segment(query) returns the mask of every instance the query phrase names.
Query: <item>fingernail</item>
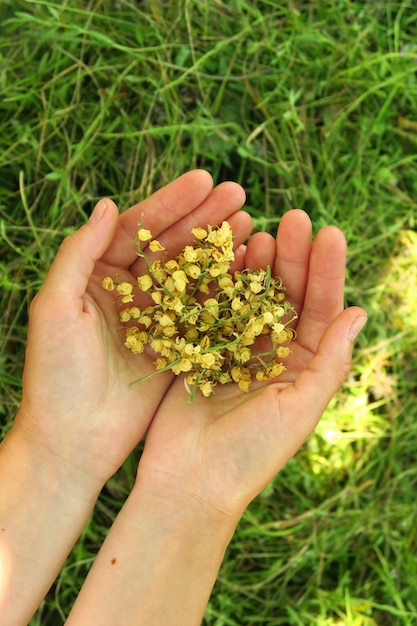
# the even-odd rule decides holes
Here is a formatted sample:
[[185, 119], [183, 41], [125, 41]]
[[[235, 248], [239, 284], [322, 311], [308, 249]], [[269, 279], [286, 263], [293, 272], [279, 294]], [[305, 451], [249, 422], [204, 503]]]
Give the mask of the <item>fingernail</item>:
[[348, 334], [349, 340], [354, 341], [357, 337], [362, 329], [365, 325], [367, 321], [367, 317], [365, 316], [359, 316], [354, 319], [354, 320], [349, 330]]
[[101, 199], [96, 205], [93, 210], [88, 221], [89, 221], [90, 224], [94, 225], [98, 223], [103, 217], [107, 209], [107, 205], [105, 200]]

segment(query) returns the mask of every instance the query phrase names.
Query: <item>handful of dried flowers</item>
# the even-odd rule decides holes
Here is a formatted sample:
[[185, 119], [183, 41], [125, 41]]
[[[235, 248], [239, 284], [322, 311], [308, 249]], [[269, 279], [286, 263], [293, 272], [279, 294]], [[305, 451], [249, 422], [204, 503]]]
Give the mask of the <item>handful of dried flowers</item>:
[[[148, 253], [166, 253], [165, 248], [153, 238], [150, 231], [139, 227], [137, 234], [137, 254], [146, 261], [147, 272], [138, 277], [135, 285], [107, 277], [103, 278], [102, 285], [107, 290], [116, 291], [123, 304], [128, 305], [120, 311], [119, 318], [124, 326], [124, 345], [135, 354], [142, 353], [147, 345], [157, 354], [154, 373], [170, 370], [177, 375], [185, 373], [185, 385], [192, 401], [197, 388], [204, 397], [211, 397], [216, 384], [236, 383], [241, 391], [248, 392], [253, 378], [261, 382], [278, 376], [286, 369], [281, 360], [291, 353], [288, 345], [296, 333], [288, 326], [296, 317], [295, 311], [285, 296], [285, 288], [279, 278], [272, 277], [270, 269], [229, 273], [231, 264], [234, 259], [232, 229], [225, 220], [220, 227], [196, 228], [191, 231], [196, 240], [194, 246], [187, 245], [175, 259], [165, 260], [158, 258], [151, 262]], [[141, 309], [133, 303], [135, 289], [148, 294], [150, 303]], [[148, 254], [141, 248], [146, 243]], [[134, 382], [143, 381], [147, 376]]]

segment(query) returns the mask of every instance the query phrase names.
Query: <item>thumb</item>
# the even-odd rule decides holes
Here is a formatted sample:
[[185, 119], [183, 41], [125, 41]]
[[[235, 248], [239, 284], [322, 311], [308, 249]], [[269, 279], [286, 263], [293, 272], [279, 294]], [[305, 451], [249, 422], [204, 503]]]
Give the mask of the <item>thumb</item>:
[[367, 313], [359, 307], [352, 307], [343, 311], [330, 325], [325, 332], [320, 342], [316, 353], [291, 387], [287, 388], [281, 395], [281, 400], [286, 406], [281, 405], [283, 419], [287, 420], [286, 428], [292, 431], [299, 441], [304, 439], [312, 432], [331, 399], [340, 387], [350, 371], [353, 343], [367, 321]]
[[84, 295], [96, 261], [101, 258], [110, 244], [114, 234], [118, 218], [118, 211], [116, 205], [111, 200], [106, 198], [99, 201], [95, 207], [88, 222], [78, 230], [70, 235], [63, 241], [53, 262], [39, 294], [42, 297], [48, 296], [68, 302], [80, 298]]

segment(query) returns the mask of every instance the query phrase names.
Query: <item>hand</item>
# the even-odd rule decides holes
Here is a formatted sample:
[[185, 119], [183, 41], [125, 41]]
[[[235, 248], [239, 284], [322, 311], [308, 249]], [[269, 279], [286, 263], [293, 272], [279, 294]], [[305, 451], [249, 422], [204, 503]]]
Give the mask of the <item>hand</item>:
[[99, 489], [116, 470], [143, 436], [161, 400], [172, 381], [171, 373], [154, 377], [144, 386], [129, 386], [130, 382], [153, 369], [152, 357], [146, 354], [134, 356], [122, 344], [113, 295], [101, 287], [101, 277], [119, 275], [131, 282], [144, 270], [135, 250], [135, 236], [139, 221], [175, 256], [191, 238], [191, 227], [229, 220], [235, 230], [237, 246], [250, 234], [251, 218], [240, 209], [244, 201], [244, 191], [236, 183], [224, 183], [213, 189], [211, 177], [207, 172], [196, 170], [184, 175], [119, 216], [115, 204], [109, 199], [99, 202], [89, 223], [70, 236], [63, 242], [44, 284], [31, 305], [27, 353], [23, 384], [23, 399], [14, 429], [27, 440], [68, 463], [96, 483]]
[[287, 288], [287, 296], [298, 312], [296, 327], [297, 337], [291, 346], [292, 354], [284, 360], [288, 370], [272, 382], [254, 384], [247, 395], [232, 384], [216, 386], [214, 396], [208, 399], [196, 394], [191, 405], [181, 379], [174, 382], [167, 392], [150, 427], [140, 465], [135, 489], [180, 502], [182, 506], [200, 507], [238, 518], [247, 505], [271, 480], [295, 453], [316, 425], [330, 400], [349, 372], [353, 340], [366, 319], [366, 313], [356, 306], [343, 311], [346, 246], [343, 234], [336, 227], [326, 227], [319, 232], [312, 245], [312, 228], [308, 216], [299, 209], [285, 214], [280, 224], [276, 241], [266, 233], [258, 233], [250, 239], [241, 265], [254, 269], [270, 265], [274, 275], [280, 276]]

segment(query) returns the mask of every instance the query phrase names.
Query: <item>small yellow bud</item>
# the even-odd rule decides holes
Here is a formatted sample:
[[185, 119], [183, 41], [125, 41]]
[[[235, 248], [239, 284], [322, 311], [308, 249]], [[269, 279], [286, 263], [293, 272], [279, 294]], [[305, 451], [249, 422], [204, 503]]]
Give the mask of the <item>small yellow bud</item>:
[[204, 397], [209, 397], [212, 395], [213, 391], [213, 382], [211, 381], [207, 381], [205, 382], [198, 385], [198, 386], [201, 393]]
[[192, 278], [195, 279], [199, 278], [201, 274], [201, 269], [198, 265], [194, 264], [190, 264], [184, 268], [185, 273]]
[[216, 362], [216, 358], [215, 355], [211, 352], [204, 354], [200, 354], [195, 357], [197, 362], [200, 363], [203, 368], [207, 369], [211, 369], [215, 366]]
[[271, 325], [273, 322], [274, 318], [273, 314], [269, 311], [266, 311], [263, 315], [263, 323], [269, 325]]
[[152, 234], [150, 230], [142, 228], [140, 228], [137, 233], [137, 239], [140, 241], [144, 242], [148, 241], [152, 239]]
[[162, 283], [166, 280], [167, 276], [167, 272], [165, 270], [161, 265], [161, 261], [158, 259], [151, 264], [151, 272], [157, 282]]
[[246, 377], [240, 380], [239, 379], [238, 385], [239, 389], [243, 392], [248, 393], [250, 388], [251, 382], [250, 376], [249, 378]]
[[174, 259], [170, 260], [165, 263], [165, 267], [168, 271], [173, 272], [174, 272], [177, 270], [179, 270], [179, 266], [178, 262]]
[[160, 304], [162, 300], [162, 296], [161, 292], [157, 291], [154, 291], [151, 293], [151, 297], [154, 302], [158, 305]]
[[155, 240], [151, 240], [149, 244], [149, 247], [152, 252], [166, 251], [166, 248], [165, 248], [161, 245], [159, 241]]
[[170, 338], [177, 334], [177, 329], [175, 325], [171, 325], [163, 328], [163, 335], [166, 337]]
[[129, 348], [132, 352], [134, 354], [139, 354], [143, 352], [145, 344], [137, 337], [133, 335], [129, 335], [128, 337], [127, 335], [125, 342], [125, 346]]
[[200, 344], [201, 349], [205, 351], [206, 350], [210, 348], [210, 339], [208, 335], [205, 335], [201, 340], [199, 346]]
[[199, 337], [199, 333], [197, 329], [195, 328], [191, 328], [187, 330], [185, 334], [185, 338], [189, 341], [193, 341], [197, 339]]
[[175, 288], [180, 292], [185, 291], [187, 283], [189, 282], [187, 277], [184, 271], [182, 270], [177, 270], [173, 272], [172, 277], [174, 281]]
[[247, 347], [246, 347], [239, 349], [236, 353], [236, 359], [240, 362], [244, 363], [250, 360], [252, 356], [251, 350]]
[[207, 231], [204, 229], [200, 227], [196, 227], [198, 228], [193, 228], [191, 232], [195, 237], [196, 239], [201, 240], [205, 239], [207, 236]]
[[219, 284], [220, 289], [230, 288], [234, 288], [234, 284], [232, 278], [229, 274], [225, 274], [220, 277], [218, 281], [218, 286]]
[[238, 311], [242, 308], [243, 304], [242, 299], [241, 301], [240, 297], [235, 297], [232, 302], [231, 305], [231, 306], [234, 311]]
[[256, 294], [261, 292], [264, 288], [262, 284], [258, 282], [254, 281], [250, 283], [250, 290], [251, 292]]
[[201, 293], [209, 294], [209, 288], [208, 286], [211, 281], [208, 279], [203, 279], [198, 289]]
[[229, 264], [225, 262], [214, 263], [209, 269], [209, 272], [210, 276], [215, 277], [219, 276], [228, 272], [229, 268]]
[[141, 315], [138, 320], [140, 324], [144, 325], [147, 328], [149, 328], [152, 323], [152, 317], [148, 315]]
[[102, 286], [105, 290], [109, 291], [113, 291], [115, 286], [113, 280], [109, 277], [104, 277], [102, 280]]
[[123, 282], [117, 286], [117, 290], [120, 295], [129, 295], [132, 293], [133, 289], [133, 285], [129, 283], [125, 282]]
[[130, 321], [131, 318], [130, 314], [129, 309], [124, 309], [126, 310], [121, 311], [119, 317], [121, 322], [125, 323], [126, 322]]
[[179, 315], [183, 310], [185, 305], [179, 297], [172, 298], [168, 296], [163, 299], [164, 303], [167, 307], [168, 309], [173, 311]]
[[196, 249], [191, 246], [186, 246], [183, 252], [185, 262], [192, 263], [198, 260], [198, 253]]
[[174, 325], [174, 322], [171, 317], [167, 314], [163, 314], [158, 320], [159, 324], [163, 327], [172, 326]]
[[287, 347], [279, 346], [277, 350], [276, 351], [277, 356], [281, 358], [283, 358], [287, 357], [290, 353], [291, 352], [289, 348]]
[[167, 366], [168, 362], [166, 358], [164, 357], [160, 357], [154, 362], [155, 368], [157, 371], [163, 369]]
[[147, 291], [152, 287], [153, 282], [151, 277], [148, 273], [138, 277], [137, 279], [138, 285], [141, 290], [146, 292]]
[[204, 301], [204, 308], [208, 308], [208, 309], [210, 313], [211, 314], [216, 317], [218, 316], [219, 308], [218, 301], [214, 298], [209, 298]]
[[172, 367], [172, 370], [174, 374], [178, 375], [179, 373], [192, 371], [193, 365], [193, 364], [191, 359], [182, 359], [179, 363]]

